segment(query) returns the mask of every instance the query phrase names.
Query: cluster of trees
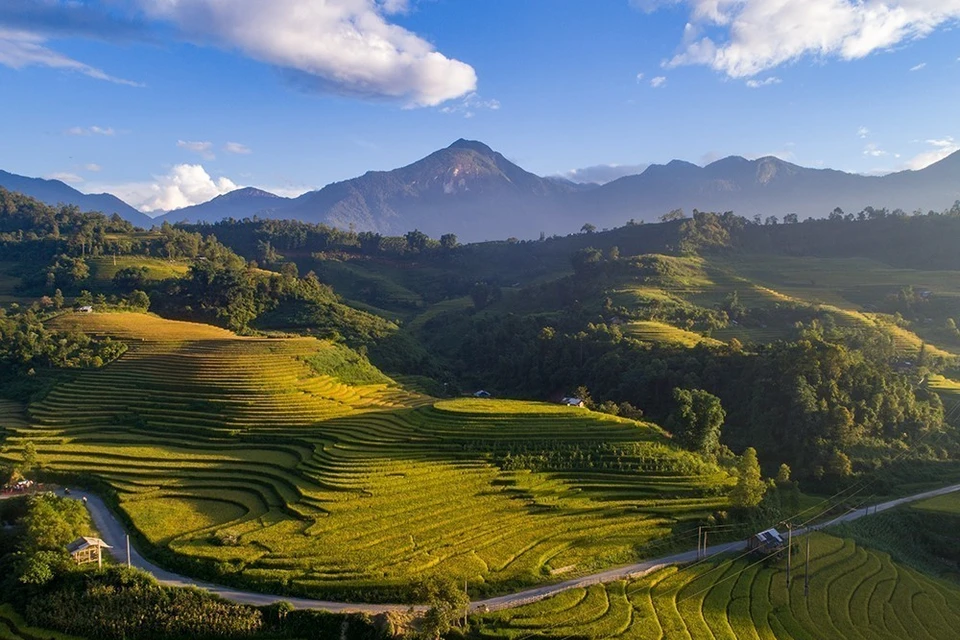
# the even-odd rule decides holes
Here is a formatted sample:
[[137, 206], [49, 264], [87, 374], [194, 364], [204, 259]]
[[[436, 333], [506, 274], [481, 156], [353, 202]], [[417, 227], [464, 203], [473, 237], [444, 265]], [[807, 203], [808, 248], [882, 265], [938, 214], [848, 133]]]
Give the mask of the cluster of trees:
[[[97, 368], [114, 360], [126, 351], [126, 344], [107, 338], [95, 339], [81, 332], [52, 330], [43, 325], [42, 314], [30, 309], [9, 313], [0, 307], [0, 365], [10, 374], [16, 375], [39, 368]], [[0, 373], [0, 379], [6, 377]]]
[[[668, 424], [673, 413], [674, 429], [693, 450], [712, 449], [720, 410], [695, 393], [675, 390], [702, 389], [721, 399], [728, 425], [719, 439], [736, 451], [754, 446], [770, 469], [786, 461], [801, 477], [840, 481], [851, 474], [851, 460], [867, 470], [943, 427], [944, 409], [937, 395], [914, 386], [910, 378], [897, 372], [892, 365], [893, 344], [876, 332], [839, 329], [830, 332], [815, 324], [794, 341], [769, 344], [750, 351], [734, 347], [685, 349], [642, 344], [623, 335], [618, 327], [549, 317], [488, 315], [452, 325], [459, 338], [455, 343], [438, 337], [434, 348], [448, 350], [445, 355], [458, 376], [479, 388], [490, 388], [525, 397], [546, 397], [585, 384], [597, 399], [631, 403], [660, 424]], [[708, 416], [681, 433], [677, 426], [685, 413]], [[937, 453], [918, 448], [916, 455]], [[677, 414], [678, 403], [686, 409]], [[432, 326], [425, 331], [442, 331]]]

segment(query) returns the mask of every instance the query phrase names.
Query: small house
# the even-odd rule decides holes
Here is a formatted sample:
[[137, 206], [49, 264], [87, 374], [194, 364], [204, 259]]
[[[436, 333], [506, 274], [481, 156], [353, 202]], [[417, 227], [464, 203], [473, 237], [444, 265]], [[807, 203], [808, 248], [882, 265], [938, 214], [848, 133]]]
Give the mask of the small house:
[[491, 398], [492, 396], [490, 393], [484, 390], [478, 390], [472, 395], [476, 398]]
[[767, 555], [771, 555], [779, 553], [786, 547], [786, 543], [781, 535], [774, 527], [765, 531], [756, 534], [750, 537], [747, 542], [748, 550], [753, 551]]
[[78, 314], [79, 313], [92, 313], [93, 311], [93, 307], [88, 305], [86, 306], [82, 306], [77, 309]]
[[566, 397], [561, 400], [561, 404], [563, 404], [567, 406], [583, 408], [587, 405], [585, 403], [582, 399], [574, 397]]
[[96, 562], [102, 567], [102, 550], [112, 548], [99, 538], [87, 537], [81, 537], [67, 546], [67, 550], [71, 556], [78, 565]]

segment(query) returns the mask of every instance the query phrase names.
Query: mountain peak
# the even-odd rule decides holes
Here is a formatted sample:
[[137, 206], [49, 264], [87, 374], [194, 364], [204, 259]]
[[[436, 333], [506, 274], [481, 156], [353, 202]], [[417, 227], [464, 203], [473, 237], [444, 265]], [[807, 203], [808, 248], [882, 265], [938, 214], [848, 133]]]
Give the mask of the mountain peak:
[[471, 150], [484, 155], [491, 156], [496, 153], [488, 146], [481, 142], [460, 138], [448, 147], [448, 149], [458, 150]]

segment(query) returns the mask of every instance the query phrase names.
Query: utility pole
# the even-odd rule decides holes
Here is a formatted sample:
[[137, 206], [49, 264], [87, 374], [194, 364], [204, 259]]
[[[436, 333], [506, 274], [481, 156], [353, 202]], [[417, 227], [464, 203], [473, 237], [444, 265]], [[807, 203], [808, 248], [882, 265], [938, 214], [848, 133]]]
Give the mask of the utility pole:
[[786, 580], [788, 595], [791, 582], [792, 545], [792, 523], [787, 522], [788, 534], [787, 565]]
[[704, 530], [703, 535], [703, 558], [706, 559], [707, 555], [707, 538], [708, 532]]
[[126, 549], [127, 567], [130, 568], [131, 566], [130, 540], [129, 535], [126, 535]]
[[467, 604], [464, 609], [463, 616], [463, 629], [466, 630], [467, 626], [467, 618], [469, 610], [470, 604], [468, 589], [468, 583], [466, 577], [464, 580], [464, 591], [466, 596]]
[[698, 562], [702, 557], [701, 552], [701, 546], [703, 531], [703, 527], [699, 525], [698, 530], [698, 537], [697, 558]]
[[806, 562], [804, 580], [804, 594], [805, 598], [809, 599], [809, 569], [810, 547], [810, 538], [808, 534], [806, 542]]
[[102, 571], [102, 546], [98, 541], [97, 546], [97, 553], [98, 569]]

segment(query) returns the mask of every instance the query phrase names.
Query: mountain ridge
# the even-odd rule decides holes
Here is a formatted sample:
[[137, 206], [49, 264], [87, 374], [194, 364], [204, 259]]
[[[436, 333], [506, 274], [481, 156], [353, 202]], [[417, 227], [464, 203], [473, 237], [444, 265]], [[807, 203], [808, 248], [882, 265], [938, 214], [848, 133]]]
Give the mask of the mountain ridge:
[[[603, 184], [582, 185], [555, 176], [542, 177], [526, 170], [482, 142], [463, 138], [407, 165], [392, 170], [371, 171], [289, 199], [254, 187], [241, 188], [203, 203], [150, 218], [108, 194], [86, 195], [58, 181], [42, 181], [0, 172], [0, 185], [9, 188], [8, 182], [24, 184], [31, 190], [16, 189], [49, 203], [64, 202], [89, 210], [98, 202], [107, 213], [115, 212], [143, 227], [169, 222], [213, 222], [228, 218], [286, 218], [396, 236], [416, 228], [434, 237], [449, 232], [469, 241], [575, 232], [587, 221], [602, 228], [620, 225], [628, 219], [651, 221], [673, 209], [732, 210], [742, 215], [822, 217], [837, 207], [854, 213], [868, 206], [941, 211], [960, 199], [960, 151], [922, 170], [906, 170], [881, 176], [868, 176], [824, 168], [807, 168], [770, 155], [751, 160], [734, 154], [702, 166], [682, 160], [648, 166], [644, 171]], [[54, 188], [40, 189], [43, 183], [54, 183]]]

